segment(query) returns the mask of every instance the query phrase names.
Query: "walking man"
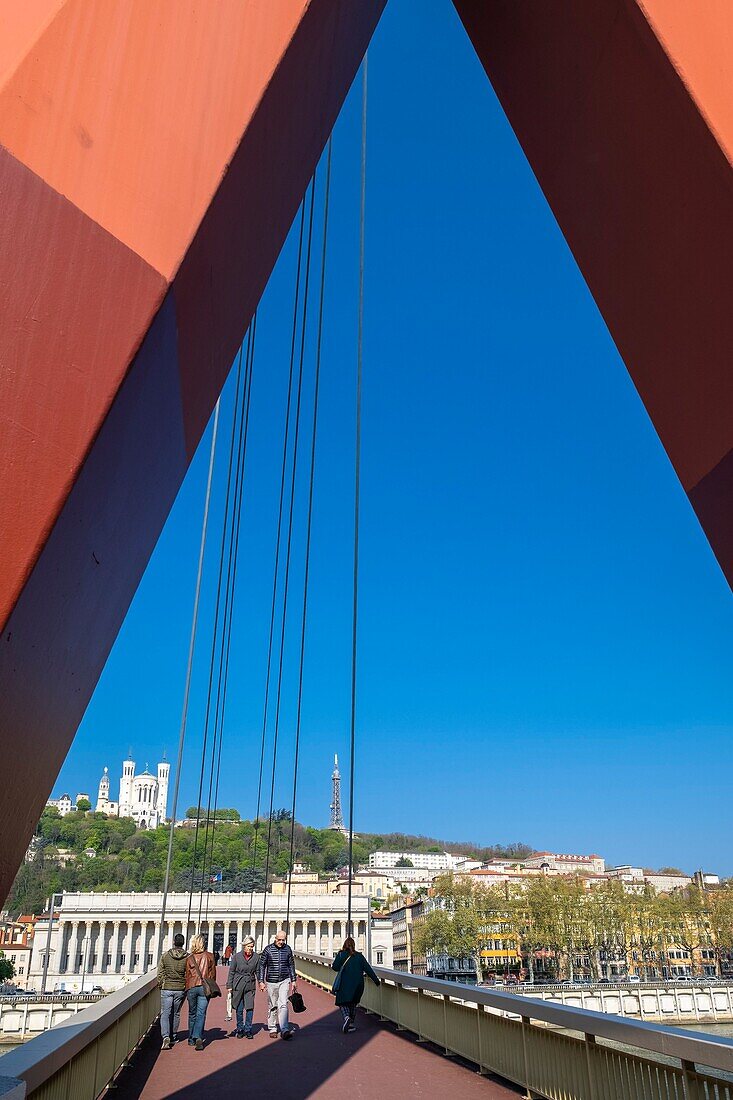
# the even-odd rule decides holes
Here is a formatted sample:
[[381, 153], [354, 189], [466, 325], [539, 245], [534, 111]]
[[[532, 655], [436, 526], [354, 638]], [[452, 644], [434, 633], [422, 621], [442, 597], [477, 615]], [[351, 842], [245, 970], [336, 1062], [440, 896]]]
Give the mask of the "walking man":
[[174, 946], [163, 954], [159, 962], [157, 973], [161, 999], [160, 1023], [162, 1038], [162, 1049], [170, 1049], [176, 1041], [179, 1025], [182, 1005], [185, 998], [185, 969], [187, 954], [184, 948], [184, 936], [178, 933], [174, 938]]
[[278, 1022], [281, 1036], [285, 1040], [291, 1039], [294, 1032], [289, 1026], [288, 998], [296, 989], [296, 974], [293, 953], [286, 941], [286, 932], [280, 928], [276, 933], [273, 943], [269, 944], [261, 954], [258, 969], [258, 978], [261, 991], [266, 991], [268, 996], [268, 1026], [270, 1038], [277, 1038]]

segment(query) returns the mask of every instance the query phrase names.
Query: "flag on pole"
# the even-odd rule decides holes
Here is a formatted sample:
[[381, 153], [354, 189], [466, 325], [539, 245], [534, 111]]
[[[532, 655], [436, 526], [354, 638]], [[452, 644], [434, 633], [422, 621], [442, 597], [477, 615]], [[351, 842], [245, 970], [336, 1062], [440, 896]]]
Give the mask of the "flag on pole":
[[210, 884], [214, 884], [222, 882], [222, 872], [220, 871], [210, 876]]

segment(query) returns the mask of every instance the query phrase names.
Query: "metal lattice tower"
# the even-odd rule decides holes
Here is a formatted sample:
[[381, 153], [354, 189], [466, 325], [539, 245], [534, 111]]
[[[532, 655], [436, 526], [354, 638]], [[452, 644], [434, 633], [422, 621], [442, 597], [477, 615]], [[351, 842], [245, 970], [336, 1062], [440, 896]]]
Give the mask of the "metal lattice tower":
[[336, 753], [335, 758], [335, 766], [332, 775], [332, 801], [330, 807], [330, 823], [329, 828], [344, 832], [344, 826], [341, 805], [341, 798], [340, 787], [341, 779], [338, 764], [338, 757]]

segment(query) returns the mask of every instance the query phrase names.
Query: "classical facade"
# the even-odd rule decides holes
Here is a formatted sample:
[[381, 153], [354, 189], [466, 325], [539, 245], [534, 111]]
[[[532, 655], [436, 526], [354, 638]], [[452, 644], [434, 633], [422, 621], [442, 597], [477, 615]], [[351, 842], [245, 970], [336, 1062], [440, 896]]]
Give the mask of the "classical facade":
[[[62, 986], [71, 993], [98, 985], [106, 991], [115, 989], [155, 965], [161, 951], [172, 945], [172, 936], [182, 932], [187, 942], [199, 930], [207, 937], [209, 948], [221, 951], [227, 942], [238, 948], [247, 934], [255, 937], [258, 950], [273, 939], [276, 928], [287, 923], [287, 897], [268, 894], [228, 893], [193, 896], [189, 914], [189, 893], [168, 894], [165, 923], [160, 923], [161, 893], [64, 893], [52, 926], [47, 982], [49, 991]], [[290, 900], [289, 941], [294, 950], [333, 956], [345, 938], [348, 907], [348, 895], [294, 895]], [[352, 896], [352, 918], [358, 949], [370, 951], [370, 899], [364, 894]], [[39, 989], [44, 969], [48, 929], [48, 916], [37, 919], [30, 979], [33, 988]]]

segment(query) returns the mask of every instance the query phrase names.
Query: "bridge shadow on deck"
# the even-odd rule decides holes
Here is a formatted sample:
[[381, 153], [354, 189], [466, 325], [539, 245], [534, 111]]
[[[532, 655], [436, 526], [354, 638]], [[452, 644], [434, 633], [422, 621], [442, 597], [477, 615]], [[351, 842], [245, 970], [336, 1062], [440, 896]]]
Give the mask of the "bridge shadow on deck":
[[[265, 997], [258, 993], [255, 1011], [255, 1038], [250, 1041], [232, 1036], [234, 1021], [226, 1023], [224, 999], [209, 1003], [205, 1050], [197, 1053], [183, 1040], [170, 1051], [161, 1051], [159, 1029], [155, 1027], [134, 1057], [132, 1065], [120, 1073], [114, 1093], [115, 1100], [227, 1100], [244, 1097], [276, 1097], [280, 1100], [304, 1100], [308, 1097], [334, 1098], [352, 1094], [361, 1097], [457, 1095], [466, 1100], [512, 1100], [522, 1092], [492, 1078], [480, 1077], [473, 1068], [455, 1058], [447, 1059], [428, 1045], [417, 1044], [415, 1037], [360, 1011], [357, 1032], [346, 1036], [340, 1030], [341, 1016], [330, 995], [302, 981], [299, 985], [308, 1011], [290, 1019], [298, 1032], [291, 1041], [271, 1040], [264, 1022]], [[180, 1034], [186, 1034], [187, 1010], [184, 1006]], [[218, 975], [222, 989], [226, 979], [226, 970]]]

